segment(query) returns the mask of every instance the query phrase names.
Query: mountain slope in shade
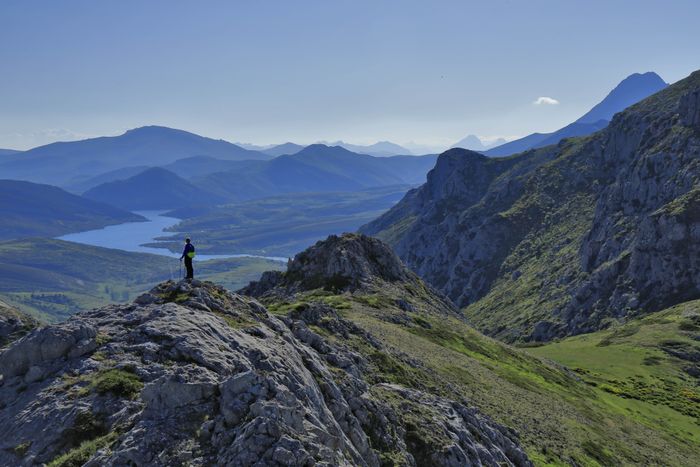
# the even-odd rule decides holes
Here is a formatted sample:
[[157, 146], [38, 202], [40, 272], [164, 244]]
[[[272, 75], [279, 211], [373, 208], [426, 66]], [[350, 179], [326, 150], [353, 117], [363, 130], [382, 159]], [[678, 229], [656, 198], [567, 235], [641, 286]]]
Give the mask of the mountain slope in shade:
[[615, 114], [668, 86], [656, 73], [648, 72], [642, 74], [636, 73], [627, 77], [621, 82], [599, 103], [588, 112], [571, 124], [552, 133], [535, 133], [490, 149], [483, 153], [489, 156], [506, 156], [530, 149], [543, 147], [552, 144], [557, 144], [562, 138], [588, 135], [605, 128]]
[[189, 206], [218, 204], [223, 201], [223, 198], [195, 186], [186, 180], [163, 168], [150, 168], [128, 179], [105, 183], [93, 188], [84, 193], [85, 198], [112, 204], [130, 210], [142, 210], [173, 209]]
[[196, 156], [182, 159], [161, 167], [172, 172], [185, 179], [191, 179], [204, 176], [215, 173], [230, 171], [244, 171], [256, 167], [264, 166], [268, 161], [256, 160], [249, 160], [235, 161], [219, 159], [207, 156]]
[[7, 149], [0, 149], [0, 156], [11, 155], [20, 153], [22, 151], [17, 150]]
[[46, 236], [52, 237], [69, 233], [100, 228], [108, 225], [119, 224], [124, 222], [145, 220], [142, 217], [106, 204], [81, 197], [52, 186], [12, 180], [0, 180], [0, 239]]
[[102, 184], [120, 180], [124, 180], [140, 173], [150, 168], [147, 166], [134, 166], [132, 167], [126, 167], [109, 171], [95, 176], [80, 177], [80, 179], [70, 183], [71, 184], [61, 187], [68, 191], [79, 194], [83, 193], [90, 189]]
[[700, 298], [699, 242], [700, 216], [700, 71], [686, 78], [617, 114], [609, 126], [591, 136], [567, 139], [555, 146], [548, 146], [506, 158], [488, 158], [477, 153], [454, 149], [442, 154], [424, 186], [411, 192], [389, 212], [360, 230], [390, 240], [405, 263], [463, 307], [470, 321], [488, 334], [510, 341], [546, 341], [562, 336], [589, 332], [688, 300]]
[[103, 137], [71, 142], [54, 143], [29, 150], [15, 155], [5, 156], [0, 161], [0, 171], [4, 177], [48, 183], [61, 186], [77, 181], [76, 177], [94, 176], [109, 171], [126, 167], [147, 165], [156, 166], [168, 164], [183, 158], [202, 155], [228, 160], [269, 159], [269, 155], [247, 150], [222, 140], [215, 140], [184, 131], [158, 126], [135, 128], [115, 137]]

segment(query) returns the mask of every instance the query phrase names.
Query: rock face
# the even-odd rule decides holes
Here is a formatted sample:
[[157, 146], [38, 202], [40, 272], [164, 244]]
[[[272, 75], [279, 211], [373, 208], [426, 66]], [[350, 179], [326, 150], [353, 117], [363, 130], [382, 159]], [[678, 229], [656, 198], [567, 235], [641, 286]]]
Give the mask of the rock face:
[[395, 208], [360, 230], [389, 241], [406, 265], [465, 309], [468, 318], [483, 331], [506, 340], [542, 340], [599, 329], [615, 321], [653, 311], [700, 296], [698, 197], [700, 168], [700, 71], [618, 114], [606, 129], [586, 138], [568, 139], [552, 146], [503, 159], [490, 160], [469, 151], [451, 150], [441, 155], [426, 184], [408, 194]]
[[[331, 308], [316, 304], [299, 307], [284, 317], [274, 317], [256, 300], [229, 292], [208, 282], [165, 282], [131, 304], [105, 307], [76, 315], [66, 322], [34, 331], [13, 344], [0, 355], [0, 465], [37, 465], [55, 460], [58, 465], [236, 465], [360, 465], [375, 466], [391, 464], [395, 458], [405, 465], [531, 465], [514, 432], [486, 418], [464, 400], [452, 400], [402, 385], [374, 381], [367, 358], [347, 348], [340, 340], [323, 336], [343, 336], [361, 339], [371, 349], [382, 350], [381, 341], [341, 317]], [[296, 259], [290, 272], [302, 283], [318, 270], [330, 274], [378, 272], [396, 280], [412, 274], [397, 265], [389, 250], [372, 240], [340, 237], [316, 246]], [[416, 413], [433, 434], [429, 440], [415, 434]], [[376, 254], [375, 260], [364, 260], [346, 253], [358, 247], [362, 255]]]

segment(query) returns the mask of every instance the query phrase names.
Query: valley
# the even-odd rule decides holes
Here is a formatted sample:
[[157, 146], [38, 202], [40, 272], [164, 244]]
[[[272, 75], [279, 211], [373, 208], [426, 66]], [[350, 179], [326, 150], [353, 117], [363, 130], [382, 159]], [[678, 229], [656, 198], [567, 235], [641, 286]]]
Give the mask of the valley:
[[[414, 143], [328, 143], [240, 144], [163, 126], [140, 126], [117, 135], [56, 142], [22, 151], [0, 150], [0, 251], [0, 419], [0, 465], [359, 465], [377, 467], [438, 465], [577, 466], [658, 465], [696, 466], [700, 450], [700, 70], [670, 85], [654, 72], [631, 74], [571, 124], [517, 138], [468, 136], [440, 154], [409, 155]], [[195, 280], [183, 280], [179, 258], [185, 235], [196, 245]], [[564, 102], [543, 95], [529, 104], [542, 115]]]

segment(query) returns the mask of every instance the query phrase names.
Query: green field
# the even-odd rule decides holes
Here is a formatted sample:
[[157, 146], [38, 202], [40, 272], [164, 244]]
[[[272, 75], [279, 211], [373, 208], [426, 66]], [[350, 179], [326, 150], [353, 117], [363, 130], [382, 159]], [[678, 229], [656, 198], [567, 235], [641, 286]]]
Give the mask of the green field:
[[573, 337], [538, 347], [528, 348], [529, 352], [565, 365], [577, 373], [583, 381], [595, 391], [598, 398], [613, 410], [658, 430], [677, 440], [700, 446], [700, 300], [685, 303], [611, 329]]
[[[176, 254], [171, 258], [163, 256], [96, 247], [58, 240], [30, 239], [0, 242], [0, 298], [22, 310], [47, 321], [59, 321], [78, 311], [110, 303], [129, 301], [158, 283], [172, 278], [177, 279], [180, 274], [180, 265]], [[234, 290], [258, 278], [263, 271], [283, 268], [283, 263], [257, 258], [235, 258], [195, 262], [195, 273], [197, 277], [214, 281]]]

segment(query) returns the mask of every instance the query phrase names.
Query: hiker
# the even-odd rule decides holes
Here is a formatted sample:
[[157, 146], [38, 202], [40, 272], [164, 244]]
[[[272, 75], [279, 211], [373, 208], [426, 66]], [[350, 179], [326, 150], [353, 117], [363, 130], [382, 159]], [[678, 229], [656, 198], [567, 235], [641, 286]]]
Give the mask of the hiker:
[[187, 272], [186, 279], [191, 281], [193, 278], [193, 259], [195, 256], [195, 250], [194, 246], [191, 242], [191, 240], [188, 236], [185, 240], [185, 244], [184, 248], [180, 261], [184, 259]]

